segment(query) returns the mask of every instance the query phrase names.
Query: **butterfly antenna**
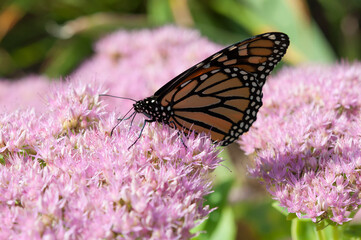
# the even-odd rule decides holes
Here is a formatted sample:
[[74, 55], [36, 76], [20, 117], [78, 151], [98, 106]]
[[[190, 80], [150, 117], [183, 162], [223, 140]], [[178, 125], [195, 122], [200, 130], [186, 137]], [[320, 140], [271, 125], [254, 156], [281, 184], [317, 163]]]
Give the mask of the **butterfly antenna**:
[[104, 96], [109, 97], [117, 98], [121, 99], [130, 100], [136, 102], [138, 101], [131, 98], [123, 97], [122, 97], [106, 94], [99, 94], [100, 97]]
[[128, 120], [130, 118], [134, 115], [135, 117], [136, 112], [133, 112], [129, 117], [125, 117], [133, 110], [133, 106], [124, 116], [123, 118], [119, 119], [118, 118], [118, 123], [112, 128], [110, 136], [112, 136], [114, 131], [118, 125], [124, 121], [124, 120]]

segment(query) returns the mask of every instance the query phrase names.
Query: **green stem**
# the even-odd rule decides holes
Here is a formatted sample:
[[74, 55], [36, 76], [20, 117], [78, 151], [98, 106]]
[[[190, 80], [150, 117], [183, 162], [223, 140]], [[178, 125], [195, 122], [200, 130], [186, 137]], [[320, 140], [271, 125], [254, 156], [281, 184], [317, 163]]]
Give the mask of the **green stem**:
[[[316, 240], [339, 240], [343, 239], [343, 233], [345, 230], [346, 224], [339, 226], [328, 224], [324, 221], [315, 224], [314, 222], [305, 220], [301, 220], [295, 217], [292, 221], [291, 230], [291, 234], [292, 240], [311, 240], [309, 239]], [[361, 240], [361, 238], [353, 238], [357, 239]]]
[[333, 226], [333, 231], [332, 229], [333, 235], [333, 240], [339, 240], [340, 239], [339, 236], [339, 227], [337, 226]]
[[291, 234], [292, 240], [297, 240], [297, 233], [298, 231], [297, 232], [298, 225], [297, 227], [298, 223], [298, 219], [296, 218], [292, 220], [291, 229]]
[[315, 226], [315, 230], [317, 235], [317, 240], [325, 240], [326, 239], [325, 236], [324, 229], [320, 230], [317, 230]]

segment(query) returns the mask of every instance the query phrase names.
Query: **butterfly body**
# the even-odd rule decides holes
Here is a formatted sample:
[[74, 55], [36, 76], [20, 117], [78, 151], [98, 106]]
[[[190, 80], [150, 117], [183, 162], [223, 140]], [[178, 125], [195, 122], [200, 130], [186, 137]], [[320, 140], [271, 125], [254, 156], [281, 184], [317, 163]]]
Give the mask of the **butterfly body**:
[[161, 106], [159, 102], [158, 101], [156, 96], [152, 96], [147, 98], [146, 99], [137, 101], [133, 106], [135, 112], [144, 114], [148, 119], [149, 117], [149, 122], [155, 121], [160, 122], [167, 124], [168, 124], [170, 115], [171, 115], [171, 109], [168, 107]]
[[187, 133], [193, 131], [197, 134], [203, 132], [209, 133], [213, 141], [225, 146], [231, 143], [248, 130], [256, 119], [258, 111], [262, 105], [262, 89], [267, 77], [286, 52], [289, 44], [288, 36], [284, 33], [272, 32], [255, 36], [246, 40], [232, 45], [216, 53], [177, 76], [162, 87], [152, 96], [136, 102], [133, 106], [136, 113], [142, 113], [149, 118], [145, 122], [160, 122]]

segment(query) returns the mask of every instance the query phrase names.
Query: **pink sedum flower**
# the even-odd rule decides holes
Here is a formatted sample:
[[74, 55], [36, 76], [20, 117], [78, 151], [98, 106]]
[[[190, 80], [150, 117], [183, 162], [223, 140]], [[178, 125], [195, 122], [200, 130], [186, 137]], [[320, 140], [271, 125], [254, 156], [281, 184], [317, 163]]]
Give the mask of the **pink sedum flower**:
[[[161, 29], [130, 32], [121, 31], [99, 41], [95, 56], [82, 66], [67, 81], [49, 84], [45, 94], [41, 95], [42, 105], [33, 106], [25, 100], [20, 100], [22, 107], [15, 105], [9, 112], [3, 111], [0, 115], [0, 215], [0, 239], [186, 239], [198, 234], [191, 234], [190, 230], [203, 221], [212, 210], [204, 202], [204, 196], [211, 192], [211, 180], [209, 175], [219, 164], [218, 152], [207, 136], [197, 136], [191, 135], [182, 142], [176, 131], [157, 123], [146, 126], [141, 137], [132, 148], [127, 149], [139, 136], [141, 126], [137, 120], [130, 129], [129, 121], [118, 126], [113, 136], [109, 136], [119, 114], [108, 109], [117, 105], [120, 110], [129, 109], [127, 101], [99, 98], [99, 94], [109, 88], [109, 93], [139, 99], [147, 96], [178, 73], [217, 50], [215, 45], [200, 37], [197, 32], [173, 27], [166, 27]], [[6, 105], [7, 98], [0, 103]]]
[[184, 138], [186, 149], [176, 131], [158, 124], [146, 126], [142, 136], [132, 148], [128, 148], [138, 136], [141, 127], [134, 126], [130, 129], [128, 123], [121, 124], [112, 138], [108, 135], [115, 122], [115, 115], [105, 112], [103, 103], [98, 101], [99, 87], [79, 84], [64, 84], [59, 87], [49, 102], [49, 111], [43, 114], [37, 114], [33, 111], [19, 111], [11, 114], [3, 113], [0, 117], [1, 133], [0, 198], [0, 219], [2, 223], [0, 227], [1, 238], [31, 239], [50, 238], [118, 239], [125, 238], [173, 239], [186, 238], [193, 236], [189, 231], [208, 215], [211, 210], [204, 203], [203, 197], [211, 192], [211, 184], [208, 174], [213, 171], [220, 161], [214, 146], [206, 136]]
[[42, 111], [46, 104], [46, 100], [44, 99], [48, 91], [51, 84], [48, 78], [40, 76], [33, 75], [10, 81], [9, 79], [0, 79], [0, 110], [9, 112], [14, 111], [18, 109], [34, 108], [38, 111]]
[[314, 66], [285, 69], [276, 76], [268, 80], [264, 88], [263, 106], [253, 127], [248, 134], [243, 135], [240, 141], [243, 149], [249, 154], [256, 154], [254, 168], [250, 169], [251, 173], [262, 180], [268, 190], [277, 201], [291, 213], [296, 213], [299, 218], [310, 218], [314, 221], [325, 219], [340, 224], [351, 220], [350, 213], [356, 211], [360, 207], [361, 174], [359, 170], [361, 166], [361, 133], [360, 127], [361, 111], [361, 63], [350, 64], [344, 63], [330, 66]]

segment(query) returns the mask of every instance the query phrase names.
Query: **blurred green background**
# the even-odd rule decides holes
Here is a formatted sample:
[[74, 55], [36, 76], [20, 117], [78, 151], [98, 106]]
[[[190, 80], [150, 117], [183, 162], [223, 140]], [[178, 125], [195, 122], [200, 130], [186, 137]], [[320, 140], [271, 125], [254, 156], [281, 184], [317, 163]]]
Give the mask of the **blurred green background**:
[[[361, 0], [204, 0], [103, 0], [99, 1], [89, 0], [1, 0], [0, 5], [0, 78], [15, 79], [33, 73], [45, 75], [51, 78], [68, 75], [85, 59], [92, 55], [92, 46], [95, 41], [106, 34], [119, 29], [131, 29], [155, 27], [166, 24], [172, 24], [199, 29], [202, 34], [215, 42], [225, 45], [268, 31], [282, 31], [290, 35], [291, 45], [283, 62], [290, 65], [314, 62], [334, 62], [343, 59], [351, 61], [361, 58]], [[223, 151], [224, 167], [219, 167], [214, 174], [215, 180], [214, 193], [208, 196], [207, 204], [218, 208], [196, 230], [207, 231], [195, 239], [290, 239], [290, 223], [284, 216], [271, 206], [272, 202], [265, 190], [255, 181], [246, 176], [246, 172], [248, 159], [242, 153], [237, 145], [232, 145]]]
[[327, 62], [343, 59], [353, 60], [361, 57], [361, 34], [360, 30], [361, 20], [361, 0], [213, 0], [104, 0], [100, 1], [88, 0], [1, 0], [0, 5], [0, 77], [13, 78], [33, 73], [38, 73], [53, 77], [68, 75], [79, 63], [92, 54], [92, 45], [96, 39], [109, 32], [122, 28], [132, 29], [137, 28], [152, 27], [170, 23], [199, 29], [201, 33], [215, 42], [226, 45], [260, 33], [272, 30], [284, 31], [291, 37], [291, 47], [285, 60], [291, 64], [296, 64], [309, 61], [318, 61]]

